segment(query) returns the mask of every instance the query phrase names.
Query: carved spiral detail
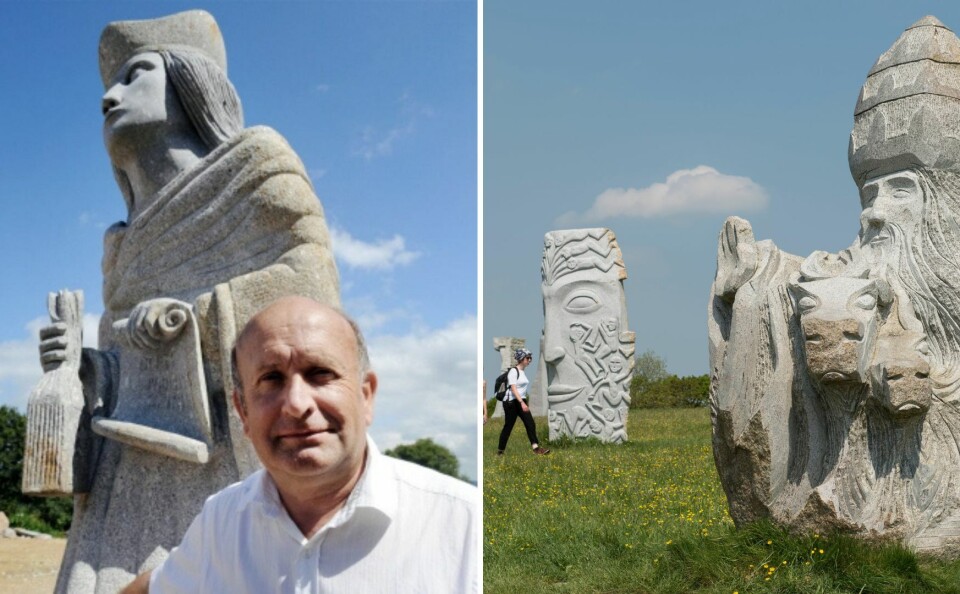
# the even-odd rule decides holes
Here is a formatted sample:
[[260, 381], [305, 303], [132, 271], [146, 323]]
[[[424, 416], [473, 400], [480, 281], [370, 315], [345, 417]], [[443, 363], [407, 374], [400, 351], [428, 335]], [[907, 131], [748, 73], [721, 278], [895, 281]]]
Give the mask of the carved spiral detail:
[[160, 336], [165, 340], [169, 341], [176, 337], [183, 329], [189, 319], [189, 314], [181, 304], [177, 303], [170, 305], [164, 315], [158, 317], [155, 326]]

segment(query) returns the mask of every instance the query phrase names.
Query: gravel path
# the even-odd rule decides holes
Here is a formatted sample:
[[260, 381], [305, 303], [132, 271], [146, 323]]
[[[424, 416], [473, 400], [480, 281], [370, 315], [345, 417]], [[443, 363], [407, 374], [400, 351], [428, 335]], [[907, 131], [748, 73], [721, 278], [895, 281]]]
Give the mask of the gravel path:
[[0, 592], [31, 594], [48, 594], [53, 592], [59, 567], [66, 544], [66, 539], [50, 539], [46, 540], [23, 538], [0, 538]]

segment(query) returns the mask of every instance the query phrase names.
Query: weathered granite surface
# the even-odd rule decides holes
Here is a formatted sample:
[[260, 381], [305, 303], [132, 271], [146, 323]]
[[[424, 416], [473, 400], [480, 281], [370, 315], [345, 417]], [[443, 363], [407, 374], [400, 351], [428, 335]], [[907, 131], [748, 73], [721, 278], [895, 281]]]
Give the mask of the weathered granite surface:
[[621, 443], [627, 441], [626, 422], [630, 399], [629, 388], [634, 364], [635, 334], [627, 330], [627, 315], [623, 281], [627, 275], [614, 233], [605, 228], [550, 231], [545, 236], [541, 270], [544, 305], [544, 326], [540, 360], [545, 373], [547, 412], [551, 440], [563, 435], [578, 437], [595, 437], [605, 442]]
[[960, 40], [934, 17], [925, 17], [907, 29], [871, 70], [856, 106], [848, 158], [862, 206], [859, 236], [849, 248], [835, 255], [817, 251], [806, 259], [783, 252], [770, 241], [756, 241], [749, 223], [734, 216], [726, 221], [719, 237], [717, 274], [713, 284], [708, 317], [715, 461], [737, 525], [764, 518], [801, 531], [843, 530], [866, 538], [899, 538], [916, 550], [951, 557], [960, 557], [960, 226]]
[[513, 358], [513, 354], [515, 350], [525, 347], [525, 339], [513, 337], [493, 337], [494, 348], [501, 357], [501, 362], [500, 373], [515, 365]]
[[[89, 485], [74, 471], [72, 484], [60, 479], [60, 492], [74, 493], [73, 521], [56, 592], [116, 592], [137, 574], [157, 565], [178, 542], [208, 495], [242, 478], [260, 466], [229, 400], [231, 395], [230, 352], [237, 332], [255, 312], [282, 295], [301, 294], [332, 305], [339, 302], [338, 280], [324, 215], [301, 161], [280, 135], [267, 127], [244, 128], [241, 104], [227, 76], [223, 36], [212, 16], [202, 11], [189, 11], [160, 19], [111, 23], [100, 37], [100, 72], [106, 91], [102, 99], [104, 141], [128, 212], [127, 220], [112, 224], [104, 236], [104, 310], [98, 334], [98, 349], [80, 349], [79, 333], [57, 320], [41, 332], [41, 356], [47, 375], [67, 370], [82, 386], [82, 410], [74, 448], [89, 460]], [[64, 406], [76, 396], [76, 384], [59, 394]]]

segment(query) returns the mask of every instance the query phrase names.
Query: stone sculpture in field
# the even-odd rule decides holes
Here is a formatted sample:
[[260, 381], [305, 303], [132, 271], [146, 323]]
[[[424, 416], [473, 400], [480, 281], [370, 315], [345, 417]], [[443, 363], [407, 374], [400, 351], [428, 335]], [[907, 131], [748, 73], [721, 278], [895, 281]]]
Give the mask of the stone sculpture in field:
[[513, 354], [517, 349], [525, 347], [525, 339], [512, 337], [493, 337], [494, 348], [501, 357], [501, 362], [500, 373], [515, 365]]
[[835, 255], [817, 251], [805, 259], [783, 252], [770, 241], [755, 241], [750, 224], [734, 216], [726, 221], [719, 237], [717, 274], [713, 285], [708, 322], [712, 376], [711, 397], [714, 427], [714, 454], [733, 518], [738, 525], [762, 518], [802, 531], [843, 530], [866, 538], [900, 538], [915, 550], [951, 557], [960, 555], [960, 218], [960, 39], [934, 17], [925, 17], [907, 29], [871, 70], [857, 102], [849, 147], [849, 164], [861, 201], [860, 232], [851, 246]]
[[627, 330], [627, 314], [623, 284], [626, 274], [621, 252], [613, 232], [605, 228], [553, 231], [546, 234], [541, 268], [544, 309], [544, 324], [541, 357], [546, 373], [547, 414], [551, 440], [563, 435], [578, 437], [595, 437], [605, 442], [621, 443], [627, 440], [626, 423], [630, 399], [629, 388], [634, 364], [635, 334]]
[[259, 466], [229, 400], [232, 389], [230, 351], [237, 332], [255, 312], [282, 295], [300, 294], [334, 305], [339, 301], [338, 279], [323, 212], [299, 158], [279, 134], [267, 127], [244, 128], [240, 101], [227, 76], [223, 38], [211, 14], [191, 10], [156, 20], [115, 22], [104, 28], [99, 45], [104, 140], [128, 215], [105, 232], [103, 264], [104, 308], [96, 349], [79, 349], [82, 296], [67, 291], [50, 297], [52, 324], [41, 331], [41, 358], [46, 374], [30, 398], [23, 485], [25, 493], [74, 495], [74, 515], [56, 592], [115, 592], [139, 573], [156, 566], [179, 541], [207, 496], [240, 479]]
[[[499, 354], [501, 358], [501, 365], [499, 370], [500, 374], [516, 364], [513, 355], [517, 348], [525, 348], [525, 339], [513, 337], [493, 337], [494, 348]], [[495, 418], [504, 417], [503, 406], [495, 406], [493, 416]], [[532, 398], [529, 406], [533, 406]], [[529, 390], [528, 395], [532, 397]]]

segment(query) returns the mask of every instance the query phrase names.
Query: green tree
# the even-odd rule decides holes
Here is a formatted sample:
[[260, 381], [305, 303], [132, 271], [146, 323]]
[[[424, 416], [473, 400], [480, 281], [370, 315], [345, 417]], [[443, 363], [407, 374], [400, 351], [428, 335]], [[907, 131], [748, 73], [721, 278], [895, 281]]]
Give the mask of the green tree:
[[709, 402], [709, 387], [710, 381], [708, 375], [678, 377], [667, 372], [665, 360], [650, 349], [636, 357], [633, 377], [630, 388], [631, 400], [630, 408], [683, 407], [691, 407], [706, 406]]
[[26, 418], [15, 409], [8, 406], [0, 406], [0, 511], [10, 510], [14, 503], [19, 503], [22, 497], [21, 490], [21, 480]]
[[429, 438], [422, 438], [411, 444], [406, 445], [402, 444], [392, 449], [386, 450], [384, 454], [418, 464], [457, 478], [462, 478], [459, 473], [459, 462], [455, 455], [448, 449]]
[[634, 378], [639, 376], [650, 382], [657, 382], [665, 379], [668, 375], [666, 361], [652, 350], [648, 350], [637, 356], [634, 369]]
[[668, 377], [665, 360], [652, 350], [647, 350], [636, 357], [630, 389], [631, 398], [633, 407], [640, 407], [648, 399], [651, 389]]
[[27, 497], [21, 493], [22, 468], [26, 426], [26, 417], [10, 406], [0, 406], [0, 511], [4, 511], [9, 517], [12, 525], [47, 532], [59, 533], [68, 529], [72, 518], [72, 498], [51, 498]]

